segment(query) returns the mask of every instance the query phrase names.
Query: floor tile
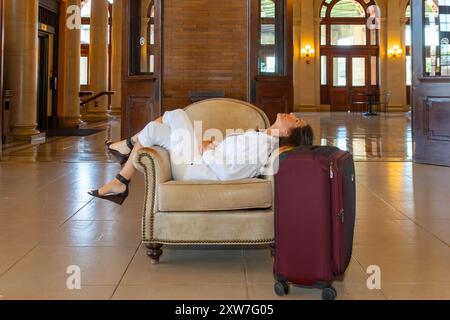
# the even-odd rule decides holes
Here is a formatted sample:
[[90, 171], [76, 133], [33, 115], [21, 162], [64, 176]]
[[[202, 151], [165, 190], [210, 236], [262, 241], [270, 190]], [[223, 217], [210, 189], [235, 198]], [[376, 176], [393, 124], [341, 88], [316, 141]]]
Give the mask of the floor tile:
[[389, 283], [383, 285], [382, 290], [387, 299], [394, 300], [450, 300], [450, 286], [447, 284], [443, 284], [437, 283], [433, 284], [427, 283], [415, 283], [401, 284]]
[[104, 246], [127, 247], [136, 248], [141, 242], [141, 222], [136, 220], [112, 221], [81, 221], [73, 220], [66, 223], [62, 226], [54, 233], [44, 238], [41, 244], [48, 246], [70, 246], [74, 247], [87, 246]]
[[150, 259], [147, 255], [145, 249], [141, 248], [133, 260], [126, 273], [121, 284], [126, 285], [170, 284], [241, 284], [245, 283], [245, 279], [242, 250], [185, 249], [168, 249], [163, 247], [164, 252], [159, 265], [152, 265]]
[[5, 247], [0, 247], [0, 276], [26, 255], [30, 250], [31, 252], [32, 247], [24, 247], [9, 246]]
[[57, 221], [29, 221], [25, 222], [21, 221], [8, 221], [0, 224], [0, 247], [9, 246], [35, 246], [47, 236], [54, 232], [58, 229], [60, 223]]
[[23, 286], [19, 287], [15, 286], [0, 286], [0, 300], [109, 300], [114, 292], [115, 286], [82, 286], [80, 290], [69, 290], [67, 287], [63, 286], [45, 286], [44, 291], [42, 286], [32, 287], [34, 286]]
[[117, 285], [122, 277], [137, 248], [107, 247], [37, 247], [6, 273], [0, 277], [0, 286], [31, 287], [64, 286], [71, 275], [67, 273], [69, 266], [78, 266], [81, 270], [81, 286], [100, 286]]
[[132, 286], [122, 285], [118, 288], [113, 297], [113, 300], [243, 300], [247, 299], [247, 289], [245, 284], [169, 284], [163, 284], [156, 283], [146, 286]]
[[450, 255], [450, 251], [447, 246], [437, 239], [410, 245], [399, 245], [391, 243], [381, 243], [376, 245], [366, 246], [355, 246], [354, 251], [354, 257], [362, 266], [365, 269], [372, 265], [380, 267], [381, 271], [382, 284], [393, 283], [447, 283], [450, 285]]
[[136, 203], [126, 202], [121, 206], [111, 202], [99, 199], [95, 199], [76, 213], [71, 219], [73, 221], [77, 220], [84, 221], [111, 221], [134, 220], [141, 221], [143, 214], [143, 203]]

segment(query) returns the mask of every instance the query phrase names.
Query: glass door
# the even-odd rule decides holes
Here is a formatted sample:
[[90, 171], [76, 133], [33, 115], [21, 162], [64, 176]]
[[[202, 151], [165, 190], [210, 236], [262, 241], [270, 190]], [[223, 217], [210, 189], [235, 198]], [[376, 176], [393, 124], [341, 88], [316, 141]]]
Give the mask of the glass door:
[[364, 99], [363, 94], [379, 92], [379, 34], [376, 28], [371, 28], [368, 23], [369, 19], [374, 17], [376, 5], [374, 0], [323, 0], [320, 13], [321, 18], [320, 27], [321, 83], [321, 104], [330, 105], [331, 111], [346, 111], [351, 110], [352, 92], [359, 92]]
[[351, 105], [353, 96], [357, 96], [359, 101], [364, 101], [365, 96], [369, 91], [369, 57], [363, 56], [343, 55], [341, 56], [332, 56], [330, 60], [330, 76], [331, 90], [330, 94], [331, 110], [336, 111], [347, 111], [351, 110]]
[[448, 93], [450, 89], [450, 40], [449, 24], [450, 4], [449, 0], [414, 0], [411, 2], [412, 8], [412, 56], [414, 68], [412, 75], [412, 94], [414, 151], [414, 162], [450, 166], [450, 98]]

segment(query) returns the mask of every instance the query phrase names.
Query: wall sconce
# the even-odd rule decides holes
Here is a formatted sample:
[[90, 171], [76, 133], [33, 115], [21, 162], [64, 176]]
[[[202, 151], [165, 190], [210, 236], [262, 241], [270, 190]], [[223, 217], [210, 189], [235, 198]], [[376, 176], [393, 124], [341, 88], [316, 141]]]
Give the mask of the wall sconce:
[[403, 51], [402, 50], [398, 45], [394, 45], [391, 49], [388, 50], [388, 55], [393, 58], [397, 58], [401, 56]]
[[306, 59], [306, 63], [309, 64], [311, 63], [311, 60], [314, 55], [314, 50], [310, 45], [306, 45], [305, 47], [301, 49], [301, 56]]

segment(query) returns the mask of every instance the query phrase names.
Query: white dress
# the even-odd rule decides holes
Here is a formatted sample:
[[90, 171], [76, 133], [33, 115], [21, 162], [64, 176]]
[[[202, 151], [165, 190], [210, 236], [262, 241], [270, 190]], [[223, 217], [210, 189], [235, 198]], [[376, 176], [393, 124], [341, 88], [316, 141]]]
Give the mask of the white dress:
[[178, 109], [173, 111], [166, 112], [163, 117], [163, 123], [151, 122], [138, 136], [139, 141], [143, 147], [160, 146], [170, 151], [171, 163], [173, 178], [180, 181], [201, 180], [216, 180], [227, 181], [255, 177], [260, 175], [271, 154], [278, 146], [278, 138], [272, 136], [262, 132], [253, 131], [239, 134], [230, 135], [222, 141], [215, 140], [216, 149], [206, 151], [203, 155], [199, 154], [202, 137], [197, 136], [189, 118], [184, 110]]

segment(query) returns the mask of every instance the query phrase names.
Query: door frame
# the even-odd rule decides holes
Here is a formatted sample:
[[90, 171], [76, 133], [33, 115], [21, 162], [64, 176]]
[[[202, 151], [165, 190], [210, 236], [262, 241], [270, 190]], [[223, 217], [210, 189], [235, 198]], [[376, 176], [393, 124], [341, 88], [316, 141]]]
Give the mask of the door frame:
[[[352, 63], [351, 58], [363, 57], [366, 58], [366, 75], [365, 73], [366, 81], [366, 86], [362, 87], [353, 87], [357, 89], [365, 89], [366, 92], [377, 93], [380, 91], [380, 67], [379, 49], [372, 46], [370, 46], [335, 47], [328, 46], [321, 48], [320, 56], [327, 56], [327, 93], [328, 97], [324, 104], [330, 104], [330, 111], [344, 111], [342, 110], [333, 110], [332, 101], [333, 79], [333, 64], [332, 57], [347, 57], [347, 83], [348, 91], [353, 90], [352, 75]], [[377, 64], [376, 68], [377, 72], [376, 76], [377, 78], [377, 85], [372, 85], [371, 80], [372, 76], [371, 59], [374, 55], [377, 57]], [[324, 91], [321, 83], [321, 89], [322, 95]]]
[[1, 107], [0, 114], [0, 160], [2, 159], [3, 139], [3, 124], [4, 102], [3, 93], [4, 89], [3, 85], [4, 67], [4, 40], [3, 42], [4, 34], [4, 19], [3, 0], [0, 0], [0, 109]]
[[[48, 103], [51, 98], [48, 94], [49, 92], [49, 72], [50, 37], [49, 33], [39, 31], [38, 34], [39, 66], [38, 67], [38, 94], [37, 115], [38, 129], [42, 132], [48, 130]], [[42, 43], [43, 47], [40, 47]]]
[[280, 0], [276, 2], [277, 6], [278, 12], [282, 11], [282, 21], [278, 21], [278, 28], [276, 28], [276, 39], [283, 39], [282, 50], [279, 44], [275, 44], [276, 50], [283, 51], [279, 62], [282, 72], [276, 74], [264, 73], [260, 74], [258, 69], [260, 42], [260, 26], [261, 22], [260, 11], [260, 0], [248, 0], [249, 22], [249, 91], [250, 102], [262, 109], [267, 115], [271, 122], [275, 120], [278, 113], [289, 113], [293, 111], [294, 97], [293, 74], [293, 6], [293, 0]]
[[137, 124], [133, 123], [132, 115], [137, 112], [141, 112], [145, 119], [140, 119], [143, 123], [147, 123], [161, 116], [162, 112], [163, 72], [163, 28], [164, 0], [154, 0], [155, 10], [155, 45], [157, 48], [155, 56], [154, 74], [138, 74], [131, 72], [133, 67], [134, 52], [132, 46], [132, 39], [131, 24], [132, 20], [131, 13], [131, 2], [136, 0], [123, 0], [122, 8], [123, 12], [122, 24], [122, 54], [123, 58], [122, 63], [122, 109], [121, 134], [122, 138], [127, 138], [132, 136], [143, 128], [137, 128]]

